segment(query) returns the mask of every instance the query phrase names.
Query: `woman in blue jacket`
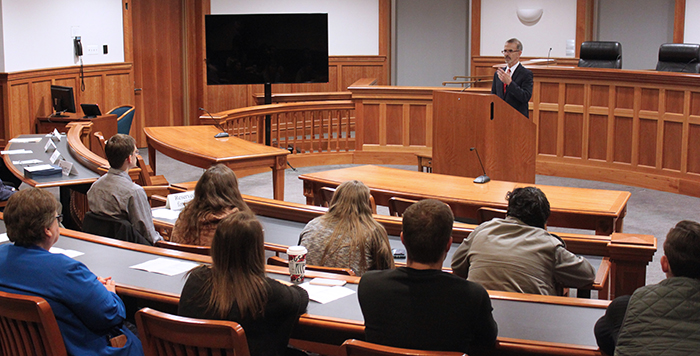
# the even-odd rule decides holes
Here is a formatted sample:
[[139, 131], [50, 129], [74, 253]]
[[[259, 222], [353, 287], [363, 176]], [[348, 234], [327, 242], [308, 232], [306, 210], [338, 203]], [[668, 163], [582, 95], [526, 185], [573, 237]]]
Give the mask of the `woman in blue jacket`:
[[[69, 355], [144, 355], [139, 339], [123, 325], [126, 315], [123, 302], [115, 293], [115, 283], [109, 278], [98, 278], [85, 265], [62, 254], [53, 254], [48, 251], [59, 239], [59, 224], [62, 218], [60, 214], [61, 206], [52, 194], [42, 189], [30, 188], [18, 192], [9, 199], [4, 214], [4, 219], [8, 237], [13, 244], [0, 245], [0, 289], [7, 292], [42, 297], [49, 303], [55, 316]], [[111, 346], [112, 340], [123, 340], [126, 336], [126, 344], [120, 348]]]

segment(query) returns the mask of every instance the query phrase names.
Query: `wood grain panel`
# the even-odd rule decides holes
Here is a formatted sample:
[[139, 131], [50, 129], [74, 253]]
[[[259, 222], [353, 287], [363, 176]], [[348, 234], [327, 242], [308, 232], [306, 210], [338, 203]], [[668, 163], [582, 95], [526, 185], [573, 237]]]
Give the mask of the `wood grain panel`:
[[684, 92], [677, 90], [666, 90], [665, 105], [665, 112], [672, 113], [677, 113], [682, 114], [684, 111]]
[[639, 153], [638, 164], [643, 166], [654, 167], [656, 166], [656, 156], [658, 121], [654, 120], [639, 119], [639, 147], [638, 151]]
[[584, 105], [584, 84], [566, 84], [565, 103], [569, 104]]
[[404, 105], [394, 104], [386, 104], [386, 127], [392, 129], [387, 130], [386, 137], [386, 143], [389, 145], [403, 145], [403, 135], [404, 129], [403, 119]]
[[380, 104], [369, 104], [365, 103], [363, 106], [363, 111], [364, 115], [363, 126], [364, 131], [363, 140], [363, 144], [380, 144], [380, 138], [379, 134], [380, 128]]
[[609, 96], [610, 86], [606, 85], [591, 85], [590, 94], [590, 105], [593, 106], [604, 107], [608, 107], [609, 103]]
[[633, 109], [634, 99], [634, 87], [616, 87], [616, 108], [620, 108]]
[[51, 80], [47, 78], [48, 79], [39, 80], [31, 82], [29, 84], [32, 93], [31, 98], [32, 111], [29, 115], [28, 120], [32, 117], [47, 116], [53, 113], [50, 90], [51, 84]]
[[700, 93], [696, 92], [691, 92], [690, 95], [690, 115], [700, 116]]
[[28, 83], [22, 83], [20, 84], [11, 86], [11, 99], [10, 104], [11, 110], [9, 135], [5, 138], [8, 140], [22, 132], [32, 133], [35, 119], [28, 114], [32, 111], [29, 105], [29, 89], [30, 87]]
[[[103, 88], [103, 76], [92, 76], [86, 76], [84, 80], [85, 84], [86, 90], [85, 92], [81, 92], [81, 102], [86, 103], [95, 103], [104, 102], [103, 98], [103, 90], [97, 88]], [[79, 116], [82, 116], [82, 111], [79, 105], [76, 103], [76, 110], [81, 113]], [[102, 108], [102, 110], [108, 110], [112, 108]], [[94, 90], [87, 90], [88, 87]], [[76, 88], [73, 90], [81, 90]]]
[[606, 160], [607, 154], [608, 123], [608, 117], [600, 115], [589, 115], [589, 128], [588, 151], [588, 155], [589, 159]]
[[153, 126], [183, 125], [185, 111], [183, 95], [185, 88], [183, 75], [184, 71], [184, 31], [183, 0], [173, 1], [142, 0], [131, 4], [131, 9], [133, 25], [134, 67], [135, 83], [136, 87], [141, 89], [131, 132], [137, 133], [135, 137], [141, 142], [145, 142], [144, 127]]
[[664, 123], [663, 134], [663, 156], [662, 168], [680, 171], [681, 167], [683, 125], [682, 123], [665, 121]]
[[409, 145], [414, 146], [427, 146], [426, 137], [427, 139], [427, 129], [426, 125], [427, 121], [426, 112], [426, 105], [410, 105], [409, 114], [410, 116], [409, 121], [410, 123], [408, 128], [410, 132], [409, 133]]
[[545, 154], [556, 155], [557, 151], [557, 140], [556, 142], [558, 127], [558, 113], [554, 112], [542, 112], [541, 110], [538, 127], [538, 149], [540, 154]]
[[659, 109], [659, 89], [643, 88], [641, 90], [641, 103], [640, 110], [656, 111], [660, 110]]
[[563, 142], [564, 146], [564, 156], [571, 157], [582, 158], [582, 139], [584, 130], [583, 123], [583, 115], [576, 113], [564, 113], [564, 138]]
[[559, 83], [540, 83], [540, 103], [558, 103], [559, 98], [558, 93]]
[[[348, 87], [353, 83], [363, 78], [380, 78], [383, 74], [384, 69], [383, 66], [378, 66], [374, 65], [370, 66], [348, 65], [344, 65], [341, 69], [341, 91], [347, 90]], [[377, 83], [380, 84], [387, 84], [385, 83]]]
[[619, 117], [615, 116], [614, 141], [614, 145], [613, 158], [614, 162], [631, 163], [632, 153], [632, 135], [633, 121], [631, 118], [623, 117]]
[[687, 169], [689, 173], [696, 173], [700, 174], [700, 125], [696, 124], [690, 124], [689, 128], [687, 164]]
[[130, 75], [122, 73], [118, 74], [110, 74], [104, 76], [104, 86], [103, 101], [104, 105], [101, 105], [104, 113], [115, 107], [123, 105], [129, 105], [133, 104], [133, 92], [132, 94], [133, 81]]

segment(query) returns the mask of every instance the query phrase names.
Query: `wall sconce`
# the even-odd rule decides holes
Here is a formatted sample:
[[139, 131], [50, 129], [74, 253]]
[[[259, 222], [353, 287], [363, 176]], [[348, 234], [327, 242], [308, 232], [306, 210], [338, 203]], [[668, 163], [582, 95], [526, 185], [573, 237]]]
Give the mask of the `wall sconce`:
[[525, 9], [517, 8], [517, 15], [521, 23], [527, 26], [533, 26], [539, 22], [543, 13], [543, 9], [539, 8], [540, 9]]

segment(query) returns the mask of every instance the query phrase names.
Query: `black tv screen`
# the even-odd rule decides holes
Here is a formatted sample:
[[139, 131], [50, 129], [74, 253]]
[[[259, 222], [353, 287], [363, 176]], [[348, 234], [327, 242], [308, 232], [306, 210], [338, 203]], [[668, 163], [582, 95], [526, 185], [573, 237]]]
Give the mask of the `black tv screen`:
[[205, 15], [207, 70], [207, 85], [283, 83], [328, 83], [328, 14], [294, 14], [243, 14]]

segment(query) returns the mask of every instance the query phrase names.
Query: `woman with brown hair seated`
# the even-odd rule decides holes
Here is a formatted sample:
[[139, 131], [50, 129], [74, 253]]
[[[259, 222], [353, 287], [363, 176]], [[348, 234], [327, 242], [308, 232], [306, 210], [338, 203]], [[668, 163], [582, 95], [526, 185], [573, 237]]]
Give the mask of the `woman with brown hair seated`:
[[369, 188], [360, 181], [353, 180], [342, 183], [335, 192], [332, 199], [327, 213], [310, 221], [300, 234], [299, 244], [308, 249], [306, 264], [331, 267], [350, 268], [359, 276], [368, 270], [374, 270], [394, 268], [393, 256], [391, 250], [386, 231], [372, 216]]
[[212, 265], [204, 265], [191, 270], [181, 294], [178, 311], [182, 316], [206, 319], [231, 320], [240, 324], [245, 331], [251, 355], [274, 355], [295, 354], [287, 346], [292, 329], [306, 309], [309, 300], [307, 292], [298, 286], [288, 286], [265, 276], [265, 264], [264, 238], [262, 226], [251, 212], [240, 212], [227, 217], [220, 222], [213, 239], [211, 251]]
[[208, 168], [196, 183], [194, 199], [186, 204], [174, 226], [170, 241], [185, 244], [210, 246], [218, 224], [224, 218], [231, 214], [243, 211], [251, 211], [243, 199], [239, 190], [237, 178], [232, 170], [224, 165], [218, 164]]

